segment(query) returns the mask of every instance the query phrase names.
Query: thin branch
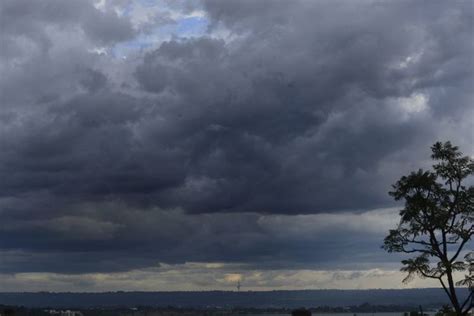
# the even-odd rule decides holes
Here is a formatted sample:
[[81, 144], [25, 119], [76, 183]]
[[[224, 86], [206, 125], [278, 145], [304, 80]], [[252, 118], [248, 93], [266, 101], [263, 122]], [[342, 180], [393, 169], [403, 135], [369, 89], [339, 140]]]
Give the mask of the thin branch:
[[464, 246], [470, 238], [464, 238], [460, 245], [455, 254], [449, 261], [450, 264], [452, 264], [456, 259], [458, 257]]
[[[472, 289], [471, 288], [470, 293], [464, 302], [461, 307], [461, 309], [465, 309], [464, 308], [469, 301], [470, 301], [472, 296], [473, 296], [473, 292], [474, 293]], [[473, 305], [469, 306], [467, 310], [463, 312], [467, 313], [472, 307], [472, 306]]]

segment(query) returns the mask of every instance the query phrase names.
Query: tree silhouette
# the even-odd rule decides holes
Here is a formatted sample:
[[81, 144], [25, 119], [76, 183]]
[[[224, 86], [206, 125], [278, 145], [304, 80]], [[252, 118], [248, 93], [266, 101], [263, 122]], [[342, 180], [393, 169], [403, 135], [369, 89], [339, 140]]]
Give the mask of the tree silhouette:
[[[405, 206], [400, 212], [401, 218], [398, 227], [390, 231], [385, 238], [383, 248], [389, 252], [397, 252], [411, 254], [416, 256], [402, 261], [403, 266], [401, 271], [409, 273], [403, 282], [408, 282], [416, 276], [438, 280], [449, 298], [457, 315], [466, 315], [472, 307], [473, 287], [473, 280], [472, 273], [474, 256], [472, 252], [465, 254], [464, 260], [460, 260], [468, 243], [473, 235], [474, 209], [474, 187], [464, 185], [465, 179], [474, 174], [474, 161], [469, 157], [462, 154], [457, 147], [448, 142], [443, 143], [437, 142], [431, 147], [432, 153], [431, 157], [435, 162], [432, 171], [419, 170], [401, 178], [393, 187], [393, 191], [388, 193], [396, 200], [405, 200]], [[469, 293], [468, 297], [461, 299], [456, 291], [456, 285], [469, 287]], [[456, 283], [454, 272], [468, 272], [465, 278]]]

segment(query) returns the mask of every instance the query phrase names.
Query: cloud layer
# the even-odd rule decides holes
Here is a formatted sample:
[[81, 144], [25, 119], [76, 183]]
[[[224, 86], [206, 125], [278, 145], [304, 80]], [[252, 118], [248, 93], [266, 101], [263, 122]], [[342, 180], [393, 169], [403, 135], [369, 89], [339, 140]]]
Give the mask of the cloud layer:
[[14, 0], [0, 3], [0, 149], [0, 247], [2, 254], [0, 273], [103, 273], [147, 268], [160, 264], [184, 264], [188, 262], [219, 262], [249, 265], [255, 269], [338, 268], [349, 270], [390, 266], [399, 258], [386, 258], [379, 248], [384, 232], [396, 222], [396, 207], [387, 195], [390, 185], [406, 172], [429, 165], [429, 146], [437, 140], [451, 140], [468, 154], [473, 154], [473, 12], [470, 2], [433, 1], [429, 5], [405, 1], [360, 1], [356, 3], [335, 3], [328, 1], [206, 1], [175, 4], [164, 1], [47, 1], [37, 2]]

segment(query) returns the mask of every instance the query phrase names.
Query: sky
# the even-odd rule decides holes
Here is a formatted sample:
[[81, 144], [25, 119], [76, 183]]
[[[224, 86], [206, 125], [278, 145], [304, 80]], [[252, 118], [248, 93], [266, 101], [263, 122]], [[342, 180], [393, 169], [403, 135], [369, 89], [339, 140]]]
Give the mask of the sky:
[[399, 1], [365, 0], [356, 1], [212, 0], [192, 1], [110, 0], [2, 0], [0, 10], [0, 291], [222, 290], [235, 290], [238, 281], [244, 290], [301, 289], [349, 289], [427, 287], [438, 285], [421, 279], [403, 285], [399, 255], [385, 253], [380, 247], [389, 229], [397, 226], [400, 205], [387, 194], [392, 184], [409, 171], [430, 167], [430, 147], [434, 142], [451, 140], [466, 154], [474, 155], [474, 58], [474, 3], [470, 1]]

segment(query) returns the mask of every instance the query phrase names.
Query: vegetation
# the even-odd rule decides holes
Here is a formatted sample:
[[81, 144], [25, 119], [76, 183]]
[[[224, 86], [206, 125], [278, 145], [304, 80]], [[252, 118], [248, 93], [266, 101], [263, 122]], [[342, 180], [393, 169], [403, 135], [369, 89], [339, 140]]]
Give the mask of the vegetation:
[[[406, 204], [400, 212], [401, 219], [397, 228], [390, 231], [384, 242], [383, 248], [390, 252], [411, 254], [415, 256], [402, 261], [403, 266], [402, 271], [409, 273], [403, 281], [408, 282], [415, 276], [438, 280], [449, 298], [456, 315], [466, 315], [472, 307], [473, 285], [473, 268], [474, 252], [466, 253], [462, 261], [466, 246], [473, 236], [474, 208], [474, 187], [465, 185], [466, 180], [474, 174], [474, 163], [471, 158], [462, 154], [457, 147], [448, 142], [443, 143], [437, 142], [431, 147], [432, 153], [431, 157], [435, 162], [433, 170], [425, 171], [421, 169], [401, 178], [394, 186], [390, 194], [397, 200], [403, 200]], [[456, 286], [468, 286], [470, 290], [467, 297], [460, 298], [456, 290]], [[455, 272], [467, 273], [461, 281], [455, 282]]]

